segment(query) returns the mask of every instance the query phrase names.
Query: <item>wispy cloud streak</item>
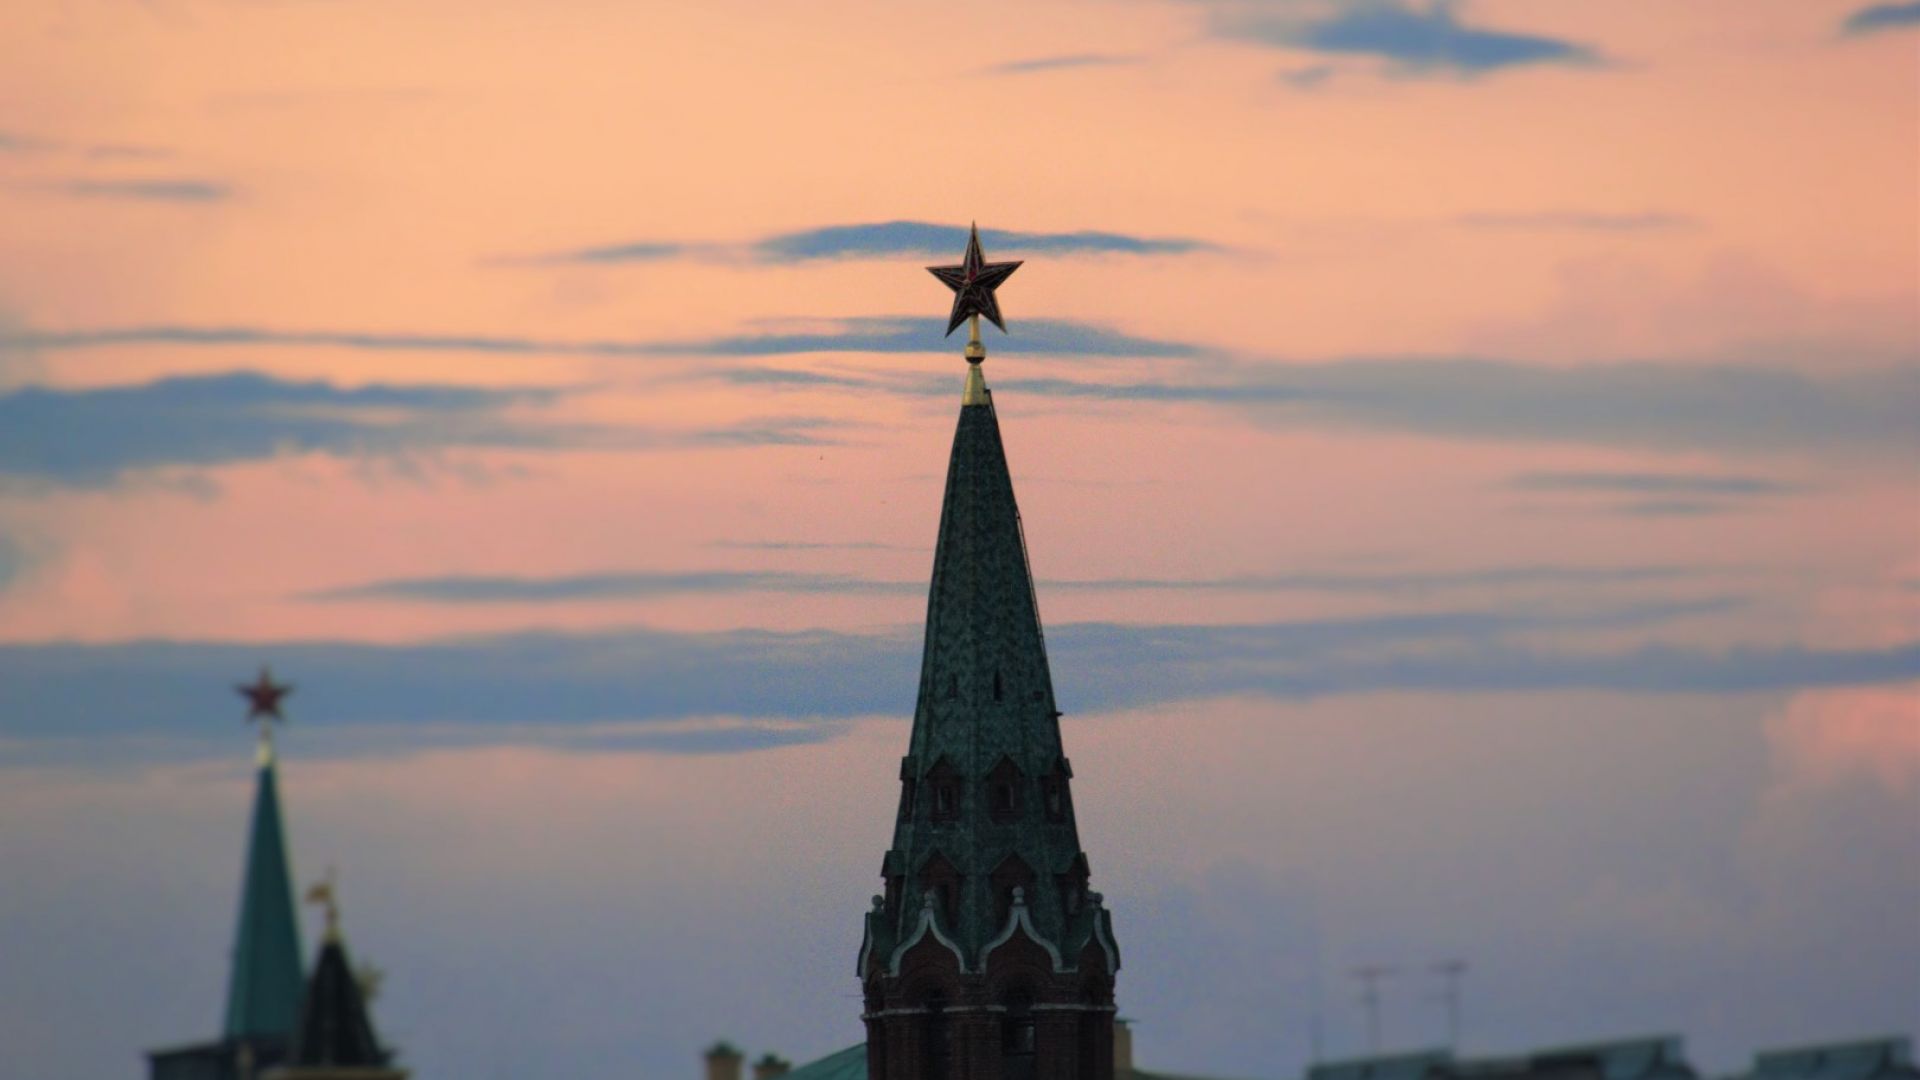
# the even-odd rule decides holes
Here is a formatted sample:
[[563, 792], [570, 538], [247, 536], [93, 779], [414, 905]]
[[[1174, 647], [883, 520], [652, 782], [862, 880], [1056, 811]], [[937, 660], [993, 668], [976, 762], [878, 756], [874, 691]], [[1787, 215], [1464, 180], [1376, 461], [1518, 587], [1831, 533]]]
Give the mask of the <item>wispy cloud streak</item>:
[[1433, 0], [1424, 9], [1402, 0], [1369, 0], [1365, 2], [1272, 6], [1232, 3], [1216, 10], [1211, 24], [1214, 35], [1228, 39], [1326, 54], [1374, 57], [1388, 62], [1403, 74], [1442, 73], [1473, 75], [1509, 68], [1546, 64], [1591, 64], [1598, 56], [1590, 47], [1558, 38], [1470, 26], [1457, 19], [1453, 3]]
[[[269, 327], [155, 325], [85, 330], [0, 332], [0, 346], [54, 351], [146, 346], [232, 347], [258, 345], [367, 351], [606, 357], [774, 356], [822, 352], [901, 353], [949, 352], [939, 319], [907, 316], [867, 316], [824, 322], [817, 329], [763, 332], [681, 340], [607, 339], [573, 341], [522, 336], [278, 329]], [[1139, 337], [1085, 322], [1031, 317], [1020, 321], [1018, 333], [995, 345], [996, 351], [1041, 355], [1176, 357], [1199, 355], [1201, 348], [1192, 344]]]
[[1065, 398], [1204, 403], [1243, 407], [1259, 422], [1280, 426], [1346, 426], [1407, 431], [1441, 438], [1767, 453], [1840, 452], [1920, 455], [1920, 365], [1817, 376], [1789, 369], [1726, 364], [1618, 363], [1561, 368], [1490, 360], [1436, 358], [1246, 365], [1189, 382], [1045, 379], [1001, 381], [1006, 389]]
[[[1282, 362], [1235, 361], [1197, 344], [1138, 336], [1089, 323], [1032, 317], [994, 344], [995, 352], [1028, 356], [1209, 359], [1187, 379], [1003, 378], [994, 383], [1002, 391], [1065, 399], [1203, 404], [1244, 410], [1255, 422], [1277, 426], [1360, 427], [1411, 432], [1439, 438], [1768, 453], [1845, 452], [1920, 454], [1920, 363], [1827, 374], [1754, 364], [1619, 362], [1563, 367], [1458, 357]], [[872, 315], [803, 327], [680, 340], [558, 340], [513, 336], [284, 330], [259, 327], [151, 326], [63, 331], [0, 332], [0, 347], [60, 351], [145, 346], [231, 347], [265, 345], [370, 351], [624, 358], [765, 358], [819, 354], [935, 354], [951, 350], [938, 319]], [[690, 376], [772, 389], [822, 387], [919, 396], [951, 393], [945, 381], [886, 374], [749, 365], [706, 368]]]
[[509, 575], [442, 576], [392, 579], [312, 593], [309, 598], [321, 600], [399, 600], [447, 604], [492, 603], [542, 603], [641, 598], [682, 594], [779, 592], [784, 593], [915, 593], [924, 591], [924, 584], [906, 581], [886, 581], [845, 574], [819, 574], [772, 571], [705, 570], [665, 572], [630, 572], [536, 577]]
[[55, 190], [73, 197], [169, 203], [204, 204], [227, 201], [235, 195], [233, 190], [228, 184], [200, 179], [156, 179], [110, 180], [87, 179], [68, 181], [55, 186]]
[[1915, 2], [1878, 4], [1862, 8], [1849, 15], [1842, 24], [1843, 33], [1858, 35], [1901, 29], [1920, 27], [1920, 0]]
[[1543, 471], [1522, 473], [1510, 479], [1510, 487], [1525, 491], [1625, 494], [1633, 495], [1759, 497], [1792, 494], [1803, 490], [1797, 485], [1764, 477], [1747, 475], [1622, 472], [1562, 472]]
[[[968, 239], [968, 226], [909, 220], [837, 225], [773, 234], [742, 244], [712, 242], [636, 241], [584, 247], [505, 262], [536, 265], [650, 262], [693, 257], [784, 264], [830, 259], [878, 258], [900, 256], [951, 257], [962, 251]], [[982, 243], [998, 254], [1102, 255], [1166, 256], [1221, 251], [1220, 245], [1188, 237], [1150, 237], [1106, 231], [1032, 232], [989, 228], [981, 230]], [[1094, 61], [1081, 57], [1082, 65]]]
[[508, 404], [548, 399], [551, 394], [533, 391], [489, 391], [447, 386], [338, 388], [321, 382], [287, 382], [252, 373], [174, 378], [141, 385], [74, 390], [27, 387], [0, 396], [0, 473], [84, 487], [105, 486], [132, 469], [168, 465], [202, 466], [305, 450], [376, 452], [455, 444], [530, 445], [549, 441], [547, 435], [501, 423], [494, 414]]
[[[824, 331], [812, 332], [750, 334], [684, 342], [670, 347], [675, 352], [727, 356], [769, 356], [824, 352], [915, 353], [951, 351], [940, 321], [914, 317], [864, 317], [844, 320]], [[1083, 322], [1044, 318], [1019, 319], [1016, 333], [995, 337], [993, 348], [997, 352], [1032, 355], [1174, 358], [1197, 356], [1205, 350], [1193, 344], [1141, 337]]]
[[1137, 65], [1144, 59], [1137, 54], [1080, 53], [1038, 57], [996, 64], [982, 69], [982, 73], [994, 75], [1019, 75], [1064, 70]]
[[0, 130], [0, 154], [23, 154], [36, 152], [53, 148], [56, 144], [37, 138], [10, 131]]
[[[0, 645], [0, 738], [200, 737], [206, 695], [264, 660], [301, 681], [300, 719], [416, 729], [439, 722], [562, 732], [580, 725], [721, 716], [792, 719], [850, 717], [897, 709], [912, 699], [920, 637], [907, 629], [885, 634], [729, 632], [696, 635], [644, 630], [588, 634], [526, 634], [391, 646], [323, 642], [270, 645], [154, 641], [104, 645]], [[1715, 649], [1654, 644], [1621, 650], [1555, 649], [1541, 643], [1543, 633], [1653, 626], [1725, 606], [1707, 602], [1650, 605], [1565, 615], [1472, 611], [1226, 626], [1067, 624], [1048, 634], [1063, 701], [1069, 709], [1113, 709], [1232, 694], [1306, 698], [1400, 690], [1472, 693], [1575, 689], [1635, 693], [1735, 694], [1902, 681], [1920, 677], [1920, 642], [1877, 648], [1827, 649], [1793, 645]]]
[[[308, 594], [307, 599], [330, 601], [396, 600], [436, 604], [505, 603], [566, 603], [587, 600], [641, 599], [669, 595], [755, 592], [920, 594], [926, 591], [925, 581], [880, 579], [856, 575], [757, 570], [698, 570], [690, 571], [625, 571], [546, 576], [506, 575], [454, 575], [396, 578], [339, 587]], [[1040, 580], [1040, 591], [1127, 592], [1131, 591], [1292, 592], [1380, 596], [1547, 587], [1623, 586], [1705, 577], [1703, 569], [1677, 566], [1577, 566], [1525, 565], [1458, 570], [1349, 573], [1248, 574], [1201, 578], [1117, 577]], [[886, 546], [770, 543], [742, 545], [757, 550], [791, 550], [797, 548], [873, 548]]]
[[4, 591], [19, 574], [23, 567], [24, 557], [17, 542], [4, 533], [0, 533], [0, 592]]
[[587, 446], [633, 449], [710, 446], [816, 445], [830, 441], [819, 418], [794, 417], [684, 430], [614, 428], [509, 417], [509, 408], [552, 403], [561, 392], [550, 389], [491, 390], [452, 386], [370, 386], [346, 389], [321, 382], [292, 382], [249, 373], [169, 378], [146, 384], [73, 390], [30, 387], [0, 394], [0, 477], [84, 488], [109, 486], [137, 470], [174, 466], [199, 468], [305, 452], [322, 452], [340, 456], [386, 456], [459, 447], [534, 449]]
[[900, 551], [924, 551], [929, 549], [921, 546], [901, 545], [872, 541], [727, 540], [717, 540], [706, 545], [715, 548], [763, 551], [883, 550]]

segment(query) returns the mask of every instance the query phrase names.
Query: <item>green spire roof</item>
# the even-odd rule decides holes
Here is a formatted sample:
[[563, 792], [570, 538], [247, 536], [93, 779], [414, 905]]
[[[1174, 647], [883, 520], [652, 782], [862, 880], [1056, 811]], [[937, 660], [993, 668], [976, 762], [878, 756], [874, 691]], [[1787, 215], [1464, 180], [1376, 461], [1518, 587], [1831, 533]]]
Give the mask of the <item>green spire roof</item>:
[[908, 755], [901, 764], [903, 795], [893, 843], [883, 869], [889, 892], [871, 920], [861, 968], [916, 937], [928, 911], [936, 915], [931, 930], [961, 953], [963, 968], [974, 968], [1011, 923], [1025, 917], [1028, 928], [1070, 963], [1095, 938], [1112, 954], [1110, 921], [1087, 886], [1087, 862], [1079, 843], [1068, 786], [1071, 770], [1063, 753], [1056, 705], [1022, 529], [995, 409], [973, 365], [952, 449], [931, 582], [921, 678]]
[[297, 1023], [303, 991], [301, 951], [287, 851], [277, 789], [276, 766], [268, 743], [263, 743], [229, 987], [224, 1034], [228, 1039], [264, 1036], [291, 1037]]

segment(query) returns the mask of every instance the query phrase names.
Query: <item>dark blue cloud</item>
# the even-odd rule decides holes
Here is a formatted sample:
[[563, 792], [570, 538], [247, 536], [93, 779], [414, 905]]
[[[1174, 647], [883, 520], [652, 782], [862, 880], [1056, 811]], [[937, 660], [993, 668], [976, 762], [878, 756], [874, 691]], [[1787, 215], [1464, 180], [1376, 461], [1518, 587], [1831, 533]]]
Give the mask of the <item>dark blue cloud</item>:
[[[757, 262], [790, 263], [839, 258], [875, 258], [908, 255], [934, 258], [958, 256], [968, 241], [968, 227], [904, 220], [828, 226], [767, 236], [743, 245], [646, 241], [587, 247], [507, 262], [534, 265], [651, 262], [694, 256], [743, 257]], [[1145, 237], [1104, 231], [1040, 232], [982, 229], [982, 244], [994, 254], [1092, 254], [1175, 255], [1222, 250], [1216, 245], [1192, 238]], [[1054, 66], [1067, 66], [1067, 58], [1059, 58]], [[1095, 62], [1082, 56], [1080, 64]]]
[[480, 390], [448, 386], [339, 388], [323, 383], [287, 382], [251, 373], [174, 378], [138, 385], [71, 390], [28, 387], [0, 395], [0, 473], [72, 486], [108, 485], [132, 469], [169, 465], [203, 466], [316, 449], [339, 453], [398, 450], [465, 443], [526, 445], [540, 437], [497, 421], [492, 414], [503, 405], [545, 397], [542, 392]]
[[812, 418], [792, 418], [711, 428], [661, 432], [511, 421], [501, 414], [509, 406], [550, 402], [558, 392], [544, 389], [489, 390], [450, 386], [370, 386], [347, 389], [320, 382], [295, 382], [242, 373], [172, 378], [144, 384], [73, 390], [30, 387], [0, 394], [0, 477], [79, 487], [104, 487], [137, 470], [172, 466], [205, 467], [316, 450], [337, 455], [392, 455], [457, 447], [553, 448], [580, 445], [640, 448], [675, 446], [815, 445], [828, 440], [815, 432], [827, 422]]
[[1864, 34], [1904, 28], [1920, 27], [1920, 0], [1914, 2], [1877, 4], [1860, 9], [1849, 15], [1842, 25], [1843, 32], [1850, 34]]
[[1305, 17], [1290, 11], [1266, 11], [1244, 8], [1220, 12], [1212, 27], [1218, 36], [1268, 45], [1330, 54], [1378, 57], [1407, 72], [1444, 71], [1473, 74], [1526, 65], [1591, 63], [1597, 58], [1593, 50], [1580, 44], [1556, 38], [1468, 26], [1455, 17], [1455, 5], [1445, 0], [1435, 0], [1423, 9], [1398, 0], [1362, 0], [1358, 3], [1336, 4]]
[[1199, 579], [1124, 577], [1043, 580], [1040, 591], [1064, 590], [1107, 591], [1198, 591], [1299, 592], [1350, 595], [1391, 596], [1442, 592], [1545, 588], [1614, 587], [1636, 584], [1678, 581], [1707, 575], [1702, 568], [1671, 565], [1587, 566], [1569, 565], [1522, 565], [1447, 571], [1314, 572], [1279, 574], [1248, 574]]
[[[1203, 404], [1242, 409], [1259, 422], [1279, 426], [1360, 427], [1412, 432], [1442, 438], [1718, 451], [1920, 454], [1920, 362], [1879, 369], [1817, 373], [1755, 364], [1601, 363], [1564, 367], [1460, 357], [1237, 363], [1196, 344], [1135, 336], [1085, 322], [1016, 318], [1013, 335], [993, 337], [995, 354], [1211, 359], [1190, 378], [1107, 381], [1051, 377], [995, 379], [999, 391], [1066, 399]], [[624, 357], [773, 357], [820, 353], [937, 354], [953, 349], [937, 318], [876, 316], [840, 320], [797, 331], [771, 330], [681, 341], [617, 340], [559, 341], [527, 337], [283, 330], [255, 327], [156, 326], [53, 332], [0, 332], [0, 349], [76, 350], [148, 345], [236, 346], [261, 344], [373, 351]], [[921, 396], [952, 393], [946, 380], [913, 376], [740, 366], [706, 368], [695, 376], [760, 387], [813, 386]]]
[[[1001, 397], [1029, 395], [1076, 400], [1210, 405], [1243, 409], [1257, 421], [1271, 426], [1385, 429], [1449, 439], [1565, 443], [1645, 449], [1920, 456], [1920, 365], [1822, 374], [1765, 366], [1639, 362], [1559, 367], [1483, 359], [1437, 358], [1215, 364], [1185, 380], [1112, 380], [1005, 377], [992, 381]], [[944, 380], [736, 368], [702, 373], [739, 384], [828, 384], [899, 394], [936, 396], [952, 392]], [[1111, 355], [1127, 355], [1127, 348], [1115, 342]], [[804, 345], [763, 339], [770, 346]]]
[[[775, 261], [799, 261], [824, 258], [917, 255], [933, 257], [958, 255], [969, 239], [967, 226], [904, 221], [824, 227], [768, 237], [752, 245], [757, 256]], [[1096, 254], [1111, 253], [1141, 255], [1183, 254], [1217, 250], [1215, 245], [1191, 238], [1151, 238], [1103, 231], [1027, 232], [988, 228], [980, 231], [983, 246], [995, 254]]]
[[228, 200], [233, 196], [233, 188], [223, 183], [197, 179], [137, 179], [133, 180], [74, 180], [58, 185], [57, 190], [74, 197], [180, 203], [210, 203]]
[[0, 345], [58, 351], [150, 345], [165, 346], [176, 345], [206, 347], [263, 345], [330, 348], [383, 352], [438, 352], [540, 355], [640, 356], [661, 354], [660, 344], [640, 341], [562, 341], [499, 335], [471, 335], [395, 332], [315, 331], [246, 326], [187, 326], [162, 324], [116, 328], [63, 331], [18, 331], [0, 336]]
[[[105, 736], [228, 739], [228, 726], [205, 719], [226, 699], [226, 685], [265, 661], [298, 684], [290, 712], [296, 724], [374, 726], [427, 742], [441, 725], [568, 737], [583, 725], [727, 717], [798, 721], [905, 712], [913, 698], [921, 635], [904, 629], [883, 634], [739, 631], [702, 634], [639, 630], [585, 634], [537, 633], [394, 646], [324, 642], [259, 645], [150, 641], [115, 644], [17, 644], [0, 646], [0, 738], [93, 740]], [[1115, 709], [1244, 692], [1292, 699], [1412, 689], [1472, 693], [1553, 690], [1721, 694], [1893, 682], [1920, 678], [1920, 642], [1880, 648], [1827, 649], [1790, 645], [1723, 649], [1657, 644], [1625, 649], [1555, 649], [1542, 643], [1544, 635], [1650, 626], [1725, 607], [1709, 600], [1566, 615], [1471, 611], [1226, 626], [1069, 624], [1050, 629], [1049, 646], [1062, 702], [1070, 710]]]
[[1359, 427], [1413, 432], [1442, 438], [1744, 452], [1817, 452], [1920, 456], [1920, 365], [1816, 375], [1782, 368], [1724, 364], [1620, 363], [1557, 367], [1475, 359], [1362, 359], [1315, 363], [1246, 365], [1186, 382], [1154, 381], [1097, 382], [1064, 379], [998, 380], [999, 391], [1081, 399], [1203, 403], [1243, 407], [1260, 422], [1277, 426]]
[[1557, 367], [1458, 359], [1357, 361], [1273, 368], [1258, 389], [1291, 389], [1297, 396], [1261, 409], [1260, 416], [1274, 423], [1319, 422], [1399, 429], [1445, 437], [1764, 452], [1817, 450], [1920, 453], [1920, 366], [1816, 376], [1788, 369], [1726, 364], [1631, 363]]
[[[1638, 362], [1556, 367], [1493, 360], [1441, 357], [1421, 359], [1359, 359], [1306, 363], [1238, 363], [1210, 366], [1187, 380], [1109, 380], [1004, 377], [992, 381], [1004, 399], [1027, 395], [1074, 400], [1207, 405], [1240, 409], [1262, 424], [1291, 427], [1357, 427], [1409, 432], [1447, 439], [1565, 443], [1638, 449], [1893, 456], [1920, 454], [1920, 365], [1824, 374], [1762, 366]], [[913, 396], [949, 395], [951, 384], [939, 379], [746, 367], [713, 369], [700, 376], [766, 387], [823, 385]]]
[[[766, 356], [826, 352], [883, 353], [924, 353], [952, 351], [942, 320], [919, 317], [882, 316], [845, 319], [824, 330], [788, 333], [772, 332], [684, 342], [662, 347], [669, 352], [726, 356]], [[1197, 356], [1204, 350], [1193, 344], [1134, 336], [1084, 322], [1042, 318], [1027, 318], [1010, 321], [1013, 333], [993, 336], [992, 352], [1024, 355], [1147, 357], [1179, 358]], [[745, 378], [769, 378], [764, 370]]]
[[[607, 572], [537, 577], [514, 575], [450, 575], [387, 579], [315, 592], [306, 598], [327, 601], [395, 600], [442, 604], [491, 603], [543, 603], [642, 598], [683, 594], [761, 592], [810, 594], [885, 593], [920, 595], [927, 589], [924, 581], [880, 579], [851, 574], [750, 570], [704, 570], [696, 571]], [[1041, 579], [1039, 591], [1160, 591], [1299, 592], [1383, 596], [1546, 587], [1609, 587], [1697, 578], [1707, 573], [1699, 568], [1656, 565], [1602, 566], [1526, 565], [1449, 571], [1330, 572], [1187, 578], [1128, 577]], [[764, 542], [714, 545], [758, 550], [879, 549], [889, 545]]]
[[536, 603], [602, 599], [639, 598], [692, 593], [701, 594], [750, 592], [819, 593], [925, 592], [924, 583], [876, 580], [855, 575], [764, 571], [709, 570], [669, 572], [628, 572], [539, 577], [504, 575], [467, 575], [391, 579], [319, 592], [311, 598], [323, 600], [403, 600], [436, 603]]
[[1142, 57], [1133, 54], [1079, 53], [1032, 58], [996, 64], [983, 69], [983, 73], [998, 75], [1014, 75], [1082, 68], [1136, 65], [1142, 61]]
[[[58, 351], [150, 345], [233, 346], [260, 345], [327, 348], [380, 352], [452, 352], [526, 356], [555, 355], [602, 357], [772, 356], [822, 352], [887, 353], [924, 353], [952, 351], [940, 319], [904, 316], [871, 316], [832, 321], [817, 329], [794, 332], [771, 331], [678, 341], [601, 339], [569, 341], [505, 335], [458, 335], [402, 332], [312, 331], [260, 327], [155, 325], [93, 330], [0, 332], [0, 346]], [[1018, 320], [1014, 334], [996, 340], [993, 351], [1032, 355], [1179, 357], [1199, 355], [1201, 348], [1192, 344], [1137, 337], [1088, 323], [1067, 320], [1038, 318]], [[808, 375], [762, 371], [740, 380], [804, 380]]]
[[[1465, 613], [1229, 627], [1173, 627], [1073, 626], [1055, 670], [1073, 672], [1062, 681], [1077, 692], [1069, 701], [1083, 708], [1119, 708], [1225, 693], [1254, 693], [1286, 698], [1311, 698], [1386, 691], [1497, 692], [1584, 690], [1630, 693], [1743, 693], [1903, 681], [1920, 675], [1920, 642], [1884, 649], [1824, 650], [1793, 646], [1721, 650], [1656, 644], [1621, 650], [1551, 649], [1532, 642], [1542, 632], [1568, 627], [1566, 619]], [[1664, 612], [1657, 607], [1591, 616], [1584, 625], [1595, 630], [1651, 622], [1687, 612], [1685, 604]], [[1702, 613], [1722, 606], [1703, 603]]]

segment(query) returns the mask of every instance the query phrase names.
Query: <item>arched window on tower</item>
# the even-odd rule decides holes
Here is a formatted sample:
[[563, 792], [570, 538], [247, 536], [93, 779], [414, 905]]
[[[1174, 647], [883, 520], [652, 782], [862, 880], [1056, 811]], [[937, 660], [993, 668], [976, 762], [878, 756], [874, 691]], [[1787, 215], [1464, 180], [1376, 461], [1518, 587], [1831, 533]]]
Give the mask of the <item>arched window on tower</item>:
[[1053, 768], [1041, 777], [1042, 800], [1045, 817], [1050, 822], [1061, 822], [1066, 820], [1070, 806], [1068, 783], [1071, 773], [1065, 759], [1061, 759]]
[[950, 928], [958, 918], [958, 901], [962, 880], [958, 868], [942, 854], [936, 851], [927, 860], [920, 873], [920, 887], [922, 895], [932, 893], [940, 917]]
[[993, 821], [1004, 824], [1016, 820], [1020, 813], [1022, 801], [1021, 796], [1022, 774], [1010, 757], [1003, 756], [988, 776], [988, 808]]
[[935, 990], [926, 1000], [925, 1027], [923, 1034], [923, 1045], [926, 1067], [923, 1075], [931, 1080], [942, 1080], [950, 1074], [951, 1049], [951, 1034], [949, 1022], [949, 1004], [944, 993]]
[[943, 756], [928, 773], [927, 782], [931, 804], [931, 817], [934, 822], [952, 821], [958, 818], [960, 811], [960, 778], [949, 762]]
[[1002, 1080], [1033, 1080], [1035, 1073], [1035, 1029], [1031, 994], [1022, 986], [1013, 988], [1003, 998], [1001, 1051], [1002, 1055]]
[[1069, 919], [1078, 914], [1084, 905], [1090, 874], [1084, 853], [1076, 856], [1068, 871], [1057, 876], [1056, 884], [1061, 896], [1063, 912]]

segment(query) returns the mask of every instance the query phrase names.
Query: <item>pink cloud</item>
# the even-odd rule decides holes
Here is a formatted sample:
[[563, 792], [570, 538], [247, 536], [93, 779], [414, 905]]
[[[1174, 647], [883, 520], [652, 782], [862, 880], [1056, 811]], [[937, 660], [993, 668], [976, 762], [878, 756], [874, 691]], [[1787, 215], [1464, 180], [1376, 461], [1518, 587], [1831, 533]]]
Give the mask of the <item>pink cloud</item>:
[[1769, 722], [1768, 732], [1775, 750], [1792, 776], [1821, 785], [1842, 782], [1856, 775], [1868, 775], [1899, 794], [1920, 785], [1920, 682], [1887, 687], [1813, 691], [1795, 696], [1783, 712]]

